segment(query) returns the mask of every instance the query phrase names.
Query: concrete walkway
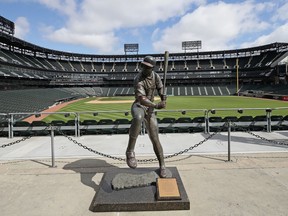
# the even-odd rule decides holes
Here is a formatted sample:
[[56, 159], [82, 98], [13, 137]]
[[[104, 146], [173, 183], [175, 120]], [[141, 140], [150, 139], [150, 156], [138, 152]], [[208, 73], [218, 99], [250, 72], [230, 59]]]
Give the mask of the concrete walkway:
[[[35, 137], [20, 143], [0, 149], [0, 210], [2, 216], [12, 216], [16, 215], [27, 216], [53, 216], [121, 215], [197, 215], [234, 215], [278, 215], [287, 215], [288, 209], [288, 145], [278, 145], [252, 136], [246, 133], [234, 132], [232, 136], [231, 147], [231, 161], [227, 163], [227, 133], [219, 133], [206, 142], [185, 154], [166, 160], [166, 166], [177, 167], [190, 201], [190, 211], [133, 212], [120, 212], [94, 213], [88, 210], [95, 194], [99, 188], [99, 184], [104, 173], [116, 167], [127, 168], [125, 162], [98, 156], [78, 146], [64, 137], [55, 137], [55, 167], [51, 168], [51, 137]], [[77, 138], [71, 137], [93, 149], [119, 157], [123, 157], [128, 139], [127, 135], [116, 135], [104, 136], [85, 136]], [[194, 145], [205, 139], [208, 135], [200, 134], [173, 134], [159, 135], [166, 155], [177, 152]], [[139, 159], [146, 159], [155, 157], [147, 135], [139, 137], [136, 148], [136, 153]], [[282, 143], [287, 143], [288, 137], [287, 131], [268, 133], [260, 132], [256, 133], [270, 140], [276, 140]], [[140, 163], [138, 167], [158, 167], [157, 162]], [[0, 146], [20, 138], [8, 139], [0, 137]]]

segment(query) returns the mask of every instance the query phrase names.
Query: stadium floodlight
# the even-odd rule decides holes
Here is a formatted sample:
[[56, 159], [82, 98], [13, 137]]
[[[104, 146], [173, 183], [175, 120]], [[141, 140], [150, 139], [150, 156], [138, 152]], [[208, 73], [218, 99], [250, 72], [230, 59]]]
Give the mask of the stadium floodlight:
[[182, 44], [182, 50], [185, 50], [185, 53], [188, 49], [189, 50], [197, 49], [197, 53], [202, 47], [202, 41], [198, 40], [196, 41], [183, 41]]
[[124, 48], [125, 56], [128, 52], [132, 53], [130, 52], [137, 53], [138, 56], [139, 46], [139, 44], [135, 43], [131, 44], [124, 44]]

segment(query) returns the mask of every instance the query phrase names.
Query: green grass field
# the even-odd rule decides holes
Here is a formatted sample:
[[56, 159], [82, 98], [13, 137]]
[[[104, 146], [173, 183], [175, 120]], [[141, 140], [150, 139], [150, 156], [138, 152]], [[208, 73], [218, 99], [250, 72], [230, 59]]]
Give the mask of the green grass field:
[[[266, 114], [265, 110], [245, 110], [248, 108], [261, 108], [265, 109], [267, 108], [288, 107], [288, 102], [275, 100], [253, 98], [232, 96], [172, 96], [167, 98], [167, 108], [164, 110], [157, 111], [157, 118], [171, 117], [175, 118], [184, 117], [189, 117], [193, 118], [197, 116], [204, 116], [204, 109], [216, 109], [216, 114], [209, 114], [209, 116], [222, 116], [220, 117], [231, 116], [251, 115], [253, 116]], [[84, 113], [80, 114], [80, 120], [91, 119], [99, 120], [100, 119], [113, 119], [126, 118], [131, 119], [130, 110], [131, 105], [134, 98], [132, 97], [109, 97], [97, 99], [102, 102], [97, 104], [87, 103], [87, 102], [95, 100], [98, 98], [87, 98], [68, 105], [60, 110], [58, 112], [91, 112], [89, 113]], [[62, 114], [54, 114], [45, 118], [44, 121], [49, 122], [53, 120], [61, 120], [65, 121], [74, 119], [73, 115], [66, 117]], [[284, 109], [272, 111], [272, 115], [281, 115], [283, 116], [288, 115], [288, 108]], [[237, 110], [223, 111], [217, 111], [217, 109], [223, 109], [231, 108], [235, 109], [240, 108], [245, 108], [243, 114], [239, 114]], [[98, 116], [93, 116], [92, 112], [98, 112]], [[186, 110], [186, 114], [184, 116], [181, 112], [182, 110]], [[125, 116], [125, 111], [129, 111], [129, 115]], [[124, 101], [130, 100], [130, 102], [120, 103]], [[203, 109], [198, 111], [194, 109]], [[109, 102], [114, 100], [114, 103]], [[115, 111], [121, 111], [119, 112], [113, 112]]]

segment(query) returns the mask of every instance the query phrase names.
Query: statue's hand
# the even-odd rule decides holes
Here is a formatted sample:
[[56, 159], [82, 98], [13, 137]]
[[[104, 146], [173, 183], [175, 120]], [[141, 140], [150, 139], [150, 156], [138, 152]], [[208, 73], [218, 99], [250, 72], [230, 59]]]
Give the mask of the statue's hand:
[[167, 99], [167, 95], [163, 94], [164, 95], [160, 95], [161, 101], [166, 101]]
[[161, 109], [166, 108], [166, 102], [164, 101], [162, 101], [158, 103], [155, 105], [156, 110], [157, 109]]

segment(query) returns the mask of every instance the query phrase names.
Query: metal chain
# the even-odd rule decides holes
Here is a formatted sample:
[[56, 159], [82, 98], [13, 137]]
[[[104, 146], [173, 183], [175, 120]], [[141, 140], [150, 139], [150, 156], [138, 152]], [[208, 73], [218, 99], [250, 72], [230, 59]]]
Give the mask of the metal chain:
[[249, 130], [247, 130], [244, 128], [243, 128], [240, 126], [234, 123], [230, 123], [234, 126], [238, 128], [242, 131], [247, 133], [251, 135], [264, 141], [272, 143], [278, 145], [283, 145], [288, 146], [288, 143], [281, 142], [273, 140], [270, 140], [266, 138], [261, 136], [254, 133]]
[[[126, 159], [114, 156], [113, 156], [99, 152], [91, 148], [86, 146], [69, 136], [63, 133], [64, 132], [58, 129], [60, 128], [56, 128], [57, 131], [64, 136], [70, 141], [79, 146], [89, 151], [99, 155], [105, 157], [116, 160], [122, 161], [126, 161]], [[164, 159], [166, 159], [178, 156], [188, 152], [188, 151], [192, 150], [200, 145], [201, 145], [221, 131], [224, 127], [227, 127], [227, 121], [224, 125], [215, 132], [209, 135], [209, 136], [193, 146], [173, 154], [165, 156]], [[157, 157], [152, 159], [148, 159], [136, 160], [139, 162], [145, 162], [143, 163], [149, 162], [158, 161]]]
[[26, 140], [30, 139], [32, 136], [30, 135], [31, 136], [24, 137], [18, 140], [14, 141], [13, 142], [1, 145], [0, 148], [3, 148], [17, 144]]
[[[1, 145], [0, 148], [3, 148], [17, 144], [29, 139], [32, 138], [32, 135], [31, 135], [24, 137], [18, 140], [14, 141], [13, 142]], [[46, 130], [51, 126], [49, 125], [42, 130], [40, 131], [45, 131]]]
[[91, 148], [84, 145], [71, 137], [67, 135], [62, 131], [58, 128], [56, 128], [56, 130], [70, 141], [79, 146], [91, 152], [99, 155], [105, 157], [112, 159], [121, 161], [125, 161], [125, 159], [123, 158], [113, 156], [103, 153], [102, 153]]

